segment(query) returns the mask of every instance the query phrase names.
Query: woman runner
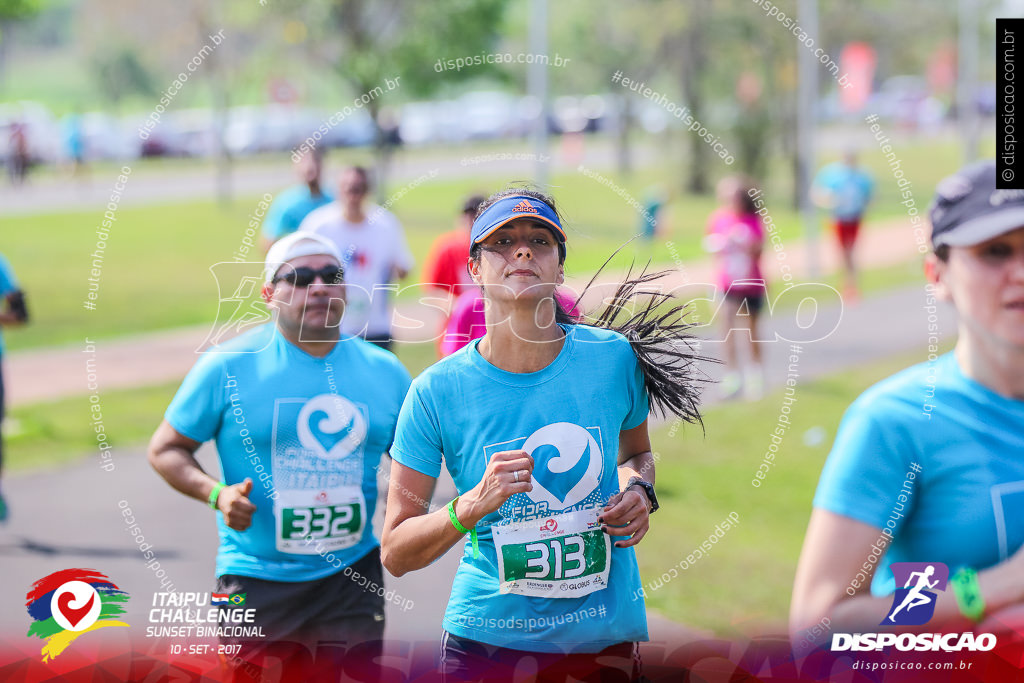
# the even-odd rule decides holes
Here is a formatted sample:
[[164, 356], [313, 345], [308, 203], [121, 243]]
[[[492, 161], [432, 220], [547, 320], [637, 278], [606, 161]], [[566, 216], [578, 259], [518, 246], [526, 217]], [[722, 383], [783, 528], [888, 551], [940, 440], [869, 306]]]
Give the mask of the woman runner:
[[[536, 659], [541, 679], [564, 680], [567, 673], [584, 680], [598, 680], [603, 666], [639, 676], [636, 643], [647, 639], [646, 617], [634, 548], [649, 529], [649, 515], [659, 507], [653, 488], [655, 468], [647, 427], [649, 403], [692, 422], [700, 419], [691, 378], [693, 361], [678, 309], [654, 312], [669, 295], [655, 295], [620, 328], [627, 334], [575, 322], [557, 304], [553, 292], [564, 281], [565, 233], [552, 199], [536, 191], [508, 188], [491, 196], [480, 208], [471, 233], [470, 273], [486, 300], [486, 335], [428, 369], [416, 380], [400, 414], [392, 456], [394, 460], [383, 537], [383, 565], [396, 576], [428, 566], [470, 532], [443, 623], [442, 670], [449, 680], [489, 680], [511, 670], [522, 655]], [[461, 494], [445, 508], [429, 513], [427, 506], [443, 461]], [[642, 275], [622, 286], [597, 325], [610, 326], [633, 292], [656, 275]]]
[[[974, 163], [941, 182], [931, 209], [933, 253], [926, 259], [926, 275], [933, 286], [932, 313], [936, 298], [952, 303], [958, 315], [958, 337], [953, 351], [936, 357], [937, 346], [930, 347], [931, 359], [900, 372], [870, 388], [848, 408], [821, 476], [796, 575], [789, 624], [796, 642], [822, 624], [844, 633], [928, 624], [927, 631], [964, 631], [994, 614], [996, 618], [978, 629], [984, 633], [1011, 610], [1024, 604], [1024, 327], [1024, 191], [997, 189], [995, 162]], [[914, 573], [926, 573], [935, 604], [903, 608], [901, 596], [894, 602], [893, 589], [915, 589]]]

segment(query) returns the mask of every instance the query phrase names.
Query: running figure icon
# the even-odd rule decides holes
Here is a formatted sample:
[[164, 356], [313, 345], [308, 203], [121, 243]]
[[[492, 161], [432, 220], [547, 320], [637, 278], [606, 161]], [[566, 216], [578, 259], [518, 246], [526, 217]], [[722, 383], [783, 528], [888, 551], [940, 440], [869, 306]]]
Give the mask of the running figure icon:
[[[892, 623], [896, 623], [895, 617], [905, 606], [908, 612], [915, 607], [929, 604], [933, 602], [935, 596], [922, 592], [926, 589], [933, 589], [941, 582], [937, 579], [933, 582], [928, 582], [935, 572], [935, 565], [928, 565], [923, 571], [911, 573], [904, 587], [910, 589], [906, 594], [902, 602], [887, 616], [887, 620]], [[916, 584], [911, 588], [911, 583], [915, 581], [916, 576]]]

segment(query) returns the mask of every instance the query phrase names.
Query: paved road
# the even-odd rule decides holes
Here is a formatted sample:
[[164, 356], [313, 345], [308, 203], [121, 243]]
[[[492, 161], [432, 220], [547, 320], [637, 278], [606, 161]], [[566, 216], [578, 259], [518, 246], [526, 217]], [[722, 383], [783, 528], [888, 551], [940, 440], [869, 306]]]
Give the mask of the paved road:
[[[388, 187], [395, 193], [404, 185], [425, 177], [432, 181], [471, 177], [529, 178], [533, 175], [534, 167], [528, 141], [497, 149], [456, 147], [431, 151], [428, 159], [425, 152], [398, 153], [389, 173]], [[0, 216], [28, 215], [41, 212], [102, 209], [109, 201], [121, 167], [93, 171], [88, 183], [77, 183], [55, 176], [45, 177], [16, 188], [0, 182]], [[212, 165], [189, 165], [180, 169], [171, 164], [161, 167], [147, 167], [131, 170], [135, 162], [126, 162], [129, 177], [118, 200], [120, 206], [132, 206], [216, 199], [217, 179]], [[275, 193], [296, 182], [287, 158], [272, 161], [244, 159], [235, 164], [231, 172], [230, 191], [233, 197], [246, 197], [266, 192]], [[588, 139], [585, 149], [585, 166], [603, 171], [614, 167], [615, 153], [611, 141]], [[550, 157], [549, 170], [556, 173], [574, 170], [581, 161], [575, 148], [564, 151], [554, 139], [548, 153]], [[343, 149], [328, 154], [324, 178], [329, 187], [334, 185], [334, 172], [352, 158]], [[657, 150], [652, 144], [635, 144], [633, 162], [638, 166], [655, 162]], [[511, 158], [517, 153], [528, 158]]]
[[[47, 573], [69, 567], [94, 567], [111, 575], [133, 596], [126, 621], [143, 627], [152, 593], [161, 590], [158, 576], [147, 568], [123, 520], [119, 505], [130, 507], [146, 540], [155, 550], [161, 568], [177, 590], [208, 591], [212, 588], [216, 536], [211, 512], [198, 503], [186, 501], [151, 473], [141, 450], [117, 452], [113, 472], [101, 471], [98, 460], [88, 460], [52, 471], [10, 475], [3, 484], [13, 512], [10, 522], [0, 528], [0, 564], [4, 576], [0, 589], [0, 633], [22, 634], [27, 627], [23, 596], [31, 583]], [[868, 300], [853, 308], [822, 310], [822, 320], [838, 320], [837, 329], [820, 342], [804, 343], [799, 367], [801, 381], [903, 352], [923, 350], [927, 342], [923, 287], [910, 287]], [[435, 642], [458, 556], [454, 550], [427, 569], [398, 579], [388, 578], [387, 587], [415, 604], [406, 613], [389, 604], [388, 633], [390, 638]], [[691, 640], [700, 634], [652, 614], [651, 625], [653, 641], [674, 644]], [[769, 385], [777, 387], [785, 380], [789, 342], [765, 344]], [[768, 321], [767, 330], [791, 337], [798, 331], [793, 320]], [[940, 318], [942, 336], [947, 339], [955, 329], [951, 311], [942, 308]], [[442, 504], [454, 496], [452, 482], [441, 480], [434, 501]], [[207, 447], [199, 455], [204, 465], [215, 471], [215, 454]], [[716, 353], [715, 342], [707, 342], [705, 351]], [[752, 464], [760, 454], [750, 453]]]

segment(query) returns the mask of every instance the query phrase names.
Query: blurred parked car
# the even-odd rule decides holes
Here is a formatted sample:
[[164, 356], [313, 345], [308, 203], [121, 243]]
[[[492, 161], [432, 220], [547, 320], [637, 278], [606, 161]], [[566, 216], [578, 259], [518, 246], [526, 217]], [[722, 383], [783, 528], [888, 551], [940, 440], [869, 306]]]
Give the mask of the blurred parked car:
[[130, 160], [138, 158], [142, 153], [142, 141], [139, 137], [137, 129], [114, 117], [102, 112], [91, 112], [82, 115], [80, 123], [82, 135], [84, 139], [84, 157], [86, 161], [101, 160]]

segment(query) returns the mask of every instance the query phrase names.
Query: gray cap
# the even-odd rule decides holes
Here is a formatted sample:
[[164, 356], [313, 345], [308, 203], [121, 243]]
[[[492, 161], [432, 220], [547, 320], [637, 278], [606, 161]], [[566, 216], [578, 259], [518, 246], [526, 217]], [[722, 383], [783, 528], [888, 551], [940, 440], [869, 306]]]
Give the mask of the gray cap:
[[1024, 189], [996, 189], [996, 164], [994, 159], [971, 164], [938, 183], [935, 198], [930, 209], [933, 247], [944, 246], [972, 246], [1024, 226]]

